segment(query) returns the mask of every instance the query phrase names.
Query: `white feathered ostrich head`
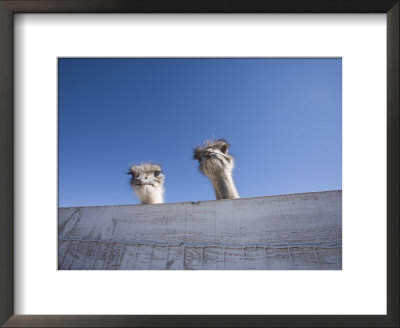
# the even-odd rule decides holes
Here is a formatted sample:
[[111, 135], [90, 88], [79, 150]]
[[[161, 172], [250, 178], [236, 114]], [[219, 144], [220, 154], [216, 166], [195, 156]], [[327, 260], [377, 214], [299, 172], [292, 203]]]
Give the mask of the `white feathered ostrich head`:
[[145, 163], [143, 164], [130, 166], [129, 172], [127, 173], [131, 175], [130, 185], [135, 193], [136, 193], [142, 204], [151, 204], [164, 203], [164, 183], [165, 177], [163, 173], [160, 165], [151, 163]]

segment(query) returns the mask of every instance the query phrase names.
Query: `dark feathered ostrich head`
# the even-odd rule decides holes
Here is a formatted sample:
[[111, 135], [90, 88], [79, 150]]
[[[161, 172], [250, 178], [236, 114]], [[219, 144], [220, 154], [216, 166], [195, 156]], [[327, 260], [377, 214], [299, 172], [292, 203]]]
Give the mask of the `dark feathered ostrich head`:
[[198, 160], [199, 164], [199, 168], [202, 173], [211, 178], [215, 177], [215, 176], [220, 174], [224, 171], [232, 171], [234, 167], [234, 160], [232, 156], [228, 153], [229, 145], [227, 141], [223, 139], [217, 140], [207, 140], [203, 146], [197, 147], [194, 151], [194, 159]]

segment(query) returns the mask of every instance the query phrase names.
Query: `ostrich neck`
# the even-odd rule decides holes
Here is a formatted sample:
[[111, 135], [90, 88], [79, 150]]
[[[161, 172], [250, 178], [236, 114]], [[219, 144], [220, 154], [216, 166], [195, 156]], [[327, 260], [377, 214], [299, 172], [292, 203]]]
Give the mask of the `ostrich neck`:
[[217, 199], [232, 199], [239, 198], [239, 196], [237, 190], [233, 181], [232, 175], [229, 173], [224, 173], [219, 176], [212, 179], [212, 181]]
[[154, 188], [150, 189], [145, 187], [138, 192], [138, 195], [142, 203], [147, 204], [153, 204], [164, 203], [163, 194], [163, 188]]

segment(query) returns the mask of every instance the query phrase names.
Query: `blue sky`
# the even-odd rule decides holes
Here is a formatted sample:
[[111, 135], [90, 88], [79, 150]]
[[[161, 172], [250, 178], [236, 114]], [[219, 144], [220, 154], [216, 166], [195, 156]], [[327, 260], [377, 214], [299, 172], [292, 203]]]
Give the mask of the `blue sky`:
[[134, 204], [140, 203], [130, 187], [127, 172], [129, 165], [150, 161], [161, 164], [165, 175], [165, 202], [199, 201], [215, 199], [211, 182], [199, 172], [197, 162], [192, 157], [194, 148], [210, 137], [225, 138], [231, 145], [230, 152], [235, 158], [234, 180], [241, 197], [248, 197], [342, 189], [342, 59], [260, 59], [216, 59], [100, 58], [96, 59], [60, 58], [58, 64], [59, 207]]

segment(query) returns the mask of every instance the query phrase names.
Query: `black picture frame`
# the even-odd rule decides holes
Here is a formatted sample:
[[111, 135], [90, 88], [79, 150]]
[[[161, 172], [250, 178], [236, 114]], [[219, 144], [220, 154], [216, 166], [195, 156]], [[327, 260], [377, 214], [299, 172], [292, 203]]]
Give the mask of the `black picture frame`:
[[[241, 326], [254, 327], [399, 327], [399, 195], [399, 43], [399, 0], [228, 0], [89, 0], [85, 1], [73, 0], [29, 0], [25, 1], [13, 0], [0, 0], [0, 214], [0, 323], [6, 327], [130, 327], [171, 326], [180, 327], [217, 326], [236, 327]], [[272, 315], [240, 316], [176, 315], [92, 315], [14, 315], [14, 306], [13, 287], [14, 283], [13, 258], [14, 173], [13, 102], [13, 17], [15, 13], [385, 13], [387, 17], [387, 243], [387, 315], [296, 315], [292, 316]]]

